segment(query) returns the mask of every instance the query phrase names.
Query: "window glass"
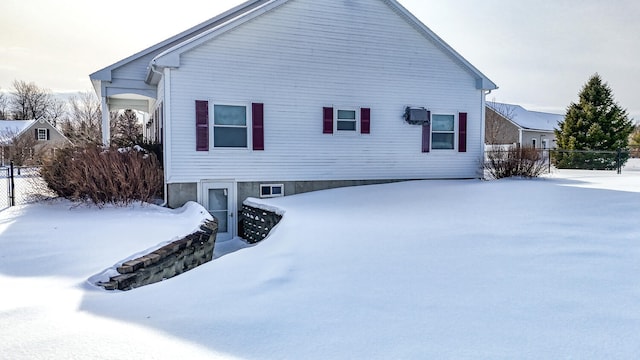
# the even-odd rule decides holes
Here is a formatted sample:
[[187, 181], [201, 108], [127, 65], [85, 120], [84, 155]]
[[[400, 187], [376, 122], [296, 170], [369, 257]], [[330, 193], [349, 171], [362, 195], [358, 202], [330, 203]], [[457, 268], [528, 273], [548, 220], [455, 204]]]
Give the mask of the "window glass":
[[432, 131], [449, 131], [454, 132], [454, 115], [432, 115]]
[[246, 126], [246, 107], [242, 106], [216, 105], [214, 105], [214, 125], [241, 126]]
[[454, 134], [444, 133], [433, 133], [433, 136], [432, 149], [454, 149]]
[[352, 110], [338, 110], [338, 116], [337, 116], [339, 120], [354, 120], [355, 122], [356, 116], [356, 112]]
[[247, 147], [247, 128], [223, 127], [219, 127], [215, 126], [214, 129], [214, 147]]

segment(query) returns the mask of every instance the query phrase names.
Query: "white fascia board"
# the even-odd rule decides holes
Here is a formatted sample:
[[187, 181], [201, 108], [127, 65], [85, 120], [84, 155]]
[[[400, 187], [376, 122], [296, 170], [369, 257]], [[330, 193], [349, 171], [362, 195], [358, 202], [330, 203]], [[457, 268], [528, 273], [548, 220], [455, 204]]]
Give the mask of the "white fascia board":
[[476, 88], [480, 90], [495, 90], [499, 87], [470, 63], [449, 45], [410, 12], [395, 0], [382, 0], [393, 8], [419, 30], [420, 30], [425, 37], [430, 40], [439, 47], [460, 64], [471, 74], [476, 78]]
[[199, 46], [203, 43], [215, 38], [222, 34], [243, 24], [289, 1], [287, 0], [271, 0], [262, 5], [240, 14], [236, 17], [232, 18], [225, 22], [211, 29], [201, 33], [159, 54], [152, 60], [148, 72], [154, 71], [153, 68], [176, 68], [180, 66], [180, 55], [190, 50]]
[[249, 0], [208, 20], [154, 45], [106, 67], [91, 74], [90, 75], [90, 79], [94, 80], [111, 81], [111, 71], [134, 61], [151, 53], [156, 52], [165, 47], [179, 40], [188, 36], [193, 33], [196, 33], [235, 13], [240, 11], [245, 8], [253, 6], [254, 4], [265, 0]]

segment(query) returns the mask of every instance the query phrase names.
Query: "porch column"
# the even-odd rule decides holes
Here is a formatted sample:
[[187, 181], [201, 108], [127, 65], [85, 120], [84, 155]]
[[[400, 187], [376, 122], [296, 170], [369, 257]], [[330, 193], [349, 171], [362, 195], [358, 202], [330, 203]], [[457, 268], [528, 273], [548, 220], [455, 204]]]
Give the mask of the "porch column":
[[101, 99], [102, 111], [102, 141], [103, 145], [108, 146], [110, 145], [110, 119], [109, 108], [107, 102], [107, 98], [103, 96]]

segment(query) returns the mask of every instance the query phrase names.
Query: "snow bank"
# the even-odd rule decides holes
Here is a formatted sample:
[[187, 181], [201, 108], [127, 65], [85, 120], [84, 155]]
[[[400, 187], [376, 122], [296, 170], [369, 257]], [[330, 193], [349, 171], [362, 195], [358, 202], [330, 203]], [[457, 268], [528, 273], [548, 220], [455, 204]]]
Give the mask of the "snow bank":
[[[190, 232], [206, 215], [195, 205], [176, 211], [153, 207], [106, 208], [73, 207], [63, 202], [31, 205], [0, 212], [0, 324], [0, 352], [14, 359], [47, 358], [119, 358], [135, 356], [144, 358], [313, 359], [453, 358], [457, 359], [634, 358], [640, 353], [640, 299], [637, 275], [640, 271], [640, 224], [640, 173], [558, 172], [545, 179], [484, 181], [421, 181], [339, 189], [252, 202], [287, 212], [267, 241], [220, 258], [170, 280], [128, 292], [108, 293], [80, 285], [104, 266], [157, 243], [148, 239], [166, 239]], [[138, 234], [125, 239], [114, 234]]]

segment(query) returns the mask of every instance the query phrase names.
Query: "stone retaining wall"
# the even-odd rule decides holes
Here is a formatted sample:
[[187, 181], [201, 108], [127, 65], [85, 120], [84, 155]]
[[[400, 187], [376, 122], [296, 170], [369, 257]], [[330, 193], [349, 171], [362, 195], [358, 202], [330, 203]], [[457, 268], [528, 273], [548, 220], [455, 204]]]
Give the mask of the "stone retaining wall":
[[262, 241], [268, 236], [270, 231], [275, 227], [282, 218], [282, 216], [273, 211], [258, 208], [254, 206], [243, 204], [241, 218], [242, 216], [242, 237], [248, 242], [252, 244]]
[[127, 290], [161, 281], [178, 275], [212, 260], [218, 226], [216, 221], [206, 221], [200, 228], [200, 230], [185, 237], [162, 247], [144, 256], [125, 262], [116, 269], [120, 275], [111, 277], [109, 282], [101, 282], [97, 284], [108, 290]]

